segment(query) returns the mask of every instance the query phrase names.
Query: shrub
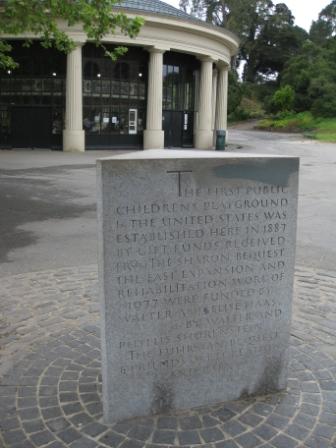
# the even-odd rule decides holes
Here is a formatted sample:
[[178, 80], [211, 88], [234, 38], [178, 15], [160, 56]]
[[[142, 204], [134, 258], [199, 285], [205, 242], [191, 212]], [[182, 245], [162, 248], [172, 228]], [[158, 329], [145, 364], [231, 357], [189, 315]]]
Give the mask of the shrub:
[[229, 117], [230, 121], [241, 121], [251, 119], [260, 118], [264, 116], [265, 112], [260, 102], [254, 98], [243, 97], [239, 105]]
[[335, 87], [328, 92], [326, 92], [321, 96], [314, 101], [311, 109], [312, 113], [315, 117], [336, 117], [336, 96]]
[[290, 85], [284, 85], [286, 86], [282, 87], [275, 92], [271, 100], [271, 106], [274, 112], [288, 112], [292, 110], [293, 110], [294, 103], [295, 99], [295, 93], [293, 89]]

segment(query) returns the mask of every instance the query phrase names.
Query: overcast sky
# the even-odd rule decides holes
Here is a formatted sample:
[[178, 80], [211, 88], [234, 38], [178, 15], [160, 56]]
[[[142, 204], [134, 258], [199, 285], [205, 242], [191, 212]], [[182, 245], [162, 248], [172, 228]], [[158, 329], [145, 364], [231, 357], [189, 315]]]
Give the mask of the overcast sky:
[[[299, 26], [309, 31], [310, 26], [312, 21], [317, 19], [319, 12], [328, 4], [333, 0], [286, 0], [282, 2], [286, 4], [291, 10], [296, 19], [295, 23]], [[179, 5], [179, 0], [162, 0], [176, 7]], [[272, 0], [276, 3], [280, 3], [280, 1]]]

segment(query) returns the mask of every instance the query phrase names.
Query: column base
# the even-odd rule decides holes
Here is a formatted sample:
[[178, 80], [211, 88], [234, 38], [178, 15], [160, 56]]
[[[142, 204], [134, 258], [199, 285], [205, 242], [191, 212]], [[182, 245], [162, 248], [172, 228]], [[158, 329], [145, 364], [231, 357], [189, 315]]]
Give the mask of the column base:
[[164, 147], [164, 131], [160, 130], [144, 130], [143, 139], [143, 145], [145, 150], [148, 149], [163, 149]]
[[211, 150], [213, 147], [213, 131], [211, 130], [202, 130], [198, 129], [195, 134], [195, 149]]
[[85, 150], [85, 131], [83, 130], [64, 130], [63, 133], [63, 152], [84, 152]]

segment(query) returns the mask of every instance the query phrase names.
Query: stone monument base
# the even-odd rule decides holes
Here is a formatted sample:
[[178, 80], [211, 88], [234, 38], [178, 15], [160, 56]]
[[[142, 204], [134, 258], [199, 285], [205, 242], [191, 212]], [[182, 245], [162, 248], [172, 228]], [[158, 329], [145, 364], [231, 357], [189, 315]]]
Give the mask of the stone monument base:
[[284, 389], [287, 383], [288, 344], [290, 332], [295, 249], [298, 184], [298, 158], [177, 150], [171, 151], [150, 151], [116, 156], [98, 161], [99, 270], [102, 312], [103, 394], [105, 421], [113, 422], [128, 418], [211, 404], [254, 394], [263, 394]]

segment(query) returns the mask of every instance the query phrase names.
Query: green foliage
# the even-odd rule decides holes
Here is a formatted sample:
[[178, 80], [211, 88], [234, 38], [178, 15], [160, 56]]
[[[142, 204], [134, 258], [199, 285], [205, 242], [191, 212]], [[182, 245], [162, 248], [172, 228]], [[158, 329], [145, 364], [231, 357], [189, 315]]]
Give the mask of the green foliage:
[[[246, 119], [256, 115], [264, 109], [270, 113], [284, 113], [292, 110], [296, 112], [311, 111], [315, 117], [329, 117], [336, 116], [336, 0], [332, 0], [330, 4], [321, 10], [318, 20], [312, 24], [309, 36], [303, 29], [296, 26], [290, 9], [283, 3], [275, 4], [270, 0], [181, 0], [180, 4], [185, 10], [219, 26], [223, 26], [235, 32], [241, 38], [241, 47], [238, 60], [246, 62], [243, 75], [244, 83], [240, 85], [238, 95], [236, 85], [231, 83], [229, 91], [233, 88], [232, 102], [229, 108], [231, 118]], [[258, 100], [264, 105], [256, 113]], [[286, 127], [285, 123], [279, 122], [275, 126]], [[291, 126], [297, 125], [294, 121]]]
[[335, 90], [336, 86], [330, 84], [328, 89], [326, 89], [325, 94], [321, 97], [316, 99], [313, 103], [311, 110], [314, 116], [319, 117], [332, 117], [336, 116], [336, 94]]
[[298, 53], [304, 41], [307, 37], [307, 34], [302, 28], [293, 25], [293, 16], [285, 4], [277, 4], [270, 9], [269, 14], [262, 25], [252, 40], [247, 43], [248, 47], [248, 51], [246, 55], [247, 61], [244, 72], [244, 80], [251, 82], [262, 81], [272, 78], [277, 79], [278, 75], [282, 70], [289, 58]]
[[330, 4], [325, 7], [320, 13], [317, 21], [313, 22], [310, 32], [310, 40], [306, 40], [300, 51], [294, 56], [289, 58], [280, 77], [282, 86], [289, 84], [295, 91], [294, 110], [298, 112], [310, 110], [315, 117], [331, 117], [336, 116], [336, 4], [336, 0], [333, 0]]
[[258, 123], [258, 129], [267, 129], [279, 131], [293, 132], [308, 131], [313, 129], [314, 122], [314, 118], [310, 112], [305, 112], [298, 114], [281, 114], [274, 118], [267, 118]]
[[[242, 83], [238, 82], [240, 94], [234, 106], [228, 108], [229, 115], [228, 117], [230, 121], [239, 121], [243, 120], [260, 118], [265, 115], [265, 111], [263, 107], [262, 102], [258, 96], [259, 92], [258, 86], [252, 84]], [[229, 95], [229, 103], [230, 99], [231, 85], [230, 84]]]
[[323, 46], [307, 41], [302, 48], [301, 52], [297, 56], [290, 59], [281, 75], [281, 81], [282, 85], [291, 85], [295, 92], [294, 110], [298, 112], [307, 110], [311, 110], [315, 116], [321, 116], [328, 117], [336, 115], [336, 41], [334, 37]]
[[264, 117], [264, 110], [254, 91], [252, 86], [248, 86], [240, 82], [236, 73], [232, 71], [229, 74], [229, 82], [228, 111], [228, 117], [230, 121], [238, 121], [256, 118]]
[[[106, 50], [102, 42], [104, 36], [115, 32], [117, 28], [123, 33], [131, 37], [135, 37], [143, 24], [143, 19], [139, 17], [131, 18], [120, 12], [113, 12], [113, 7], [118, 0], [6, 0], [0, 12], [0, 53], [0, 63], [1, 67], [13, 68], [13, 61], [8, 54], [10, 50], [1, 36], [8, 35], [14, 36], [28, 33], [41, 38], [42, 45], [47, 48], [52, 46], [63, 52], [69, 53], [74, 47], [75, 43], [67, 33], [67, 29], [76, 25], [81, 26], [86, 34], [88, 39]], [[114, 58], [126, 51], [123, 47], [119, 47], [113, 53], [106, 51], [107, 56]]]
[[260, 118], [264, 116], [265, 112], [263, 108], [261, 103], [255, 98], [243, 97], [239, 105], [228, 117], [230, 121], [240, 121]]
[[323, 141], [336, 142], [336, 118], [330, 119], [320, 118], [314, 117], [309, 111], [296, 114], [288, 114], [278, 118], [271, 119], [271, 118], [260, 121], [257, 126], [259, 129], [266, 130], [288, 132], [303, 132], [308, 137]]
[[238, 77], [236, 73], [231, 71], [229, 73], [229, 83], [228, 106], [228, 114], [232, 113], [239, 105], [241, 101], [242, 97], [242, 86], [240, 82], [238, 81]]
[[295, 93], [293, 88], [289, 85], [285, 85], [276, 91], [273, 96], [271, 102], [274, 112], [288, 112], [292, 110], [293, 110], [293, 108], [295, 97]]
[[0, 69], [9, 69], [11, 70], [16, 68], [17, 64], [10, 55], [10, 53], [12, 49], [11, 45], [4, 41], [0, 41]]
[[322, 10], [319, 14], [318, 20], [313, 22], [310, 31], [310, 36], [313, 41], [318, 44], [323, 44], [326, 40], [331, 38], [335, 36], [336, 32], [336, 0], [334, 0]]
[[307, 33], [302, 29], [294, 25], [294, 18], [288, 7], [283, 3], [275, 4], [270, 0], [180, 0], [180, 6], [186, 11], [199, 17], [203, 17], [207, 21], [221, 27], [225, 27], [238, 35], [241, 42], [240, 52], [238, 57], [239, 61], [245, 61], [245, 66], [243, 76], [244, 81], [250, 82], [261, 81], [265, 78], [276, 78], [290, 56], [297, 54], [304, 41], [307, 37]]
[[315, 138], [321, 141], [332, 142], [336, 142], [336, 119], [334, 118], [332, 119], [325, 119], [319, 120], [316, 126], [314, 134], [313, 133], [314, 138]]

